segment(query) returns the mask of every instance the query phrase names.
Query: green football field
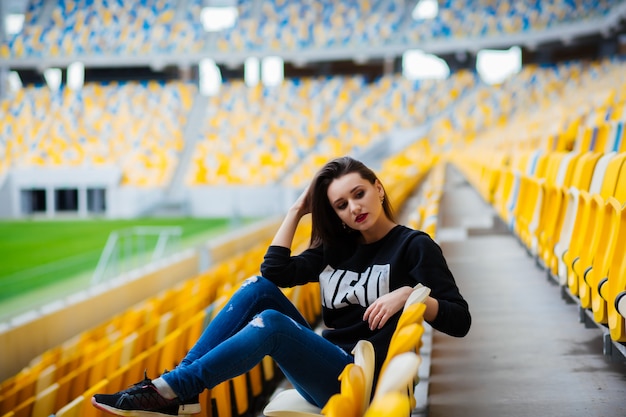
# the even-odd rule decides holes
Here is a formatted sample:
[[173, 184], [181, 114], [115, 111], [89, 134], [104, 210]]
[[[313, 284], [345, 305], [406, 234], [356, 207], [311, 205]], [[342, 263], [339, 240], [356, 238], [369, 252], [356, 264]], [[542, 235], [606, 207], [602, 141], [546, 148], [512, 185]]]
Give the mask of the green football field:
[[[182, 233], [176, 249], [183, 249], [235, 227], [229, 219], [166, 218], [160, 219], [146, 218], [129, 220], [96, 220], [50, 221], [44, 220], [0, 221], [0, 318], [10, 315], [11, 311], [30, 306], [24, 304], [48, 301], [53, 297], [55, 292], [60, 296], [89, 283], [102, 253], [110, 233], [140, 226], [181, 227]], [[127, 238], [132, 248], [125, 252], [144, 262], [157, 244], [157, 236], [148, 236], [144, 238]], [[119, 247], [128, 249], [127, 243]], [[147, 255], [141, 257], [141, 250]], [[33, 294], [40, 294], [36, 298]]]

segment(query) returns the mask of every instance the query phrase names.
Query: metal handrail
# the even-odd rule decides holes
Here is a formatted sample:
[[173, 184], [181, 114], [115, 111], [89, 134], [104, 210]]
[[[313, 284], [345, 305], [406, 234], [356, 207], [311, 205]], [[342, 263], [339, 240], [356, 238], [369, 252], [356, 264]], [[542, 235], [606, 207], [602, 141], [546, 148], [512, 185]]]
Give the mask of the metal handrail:
[[[130, 261], [135, 257], [146, 253], [144, 236], [159, 236], [150, 256], [150, 261], [155, 261], [162, 258], [166, 253], [168, 246], [177, 245], [182, 235], [182, 228], [177, 226], [139, 226], [119, 230], [110, 233], [93, 275], [91, 283], [94, 285], [104, 282], [106, 274], [113, 266], [120, 267], [122, 259], [121, 253], [124, 249], [124, 257], [126, 261]], [[135, 253], [133, 245], [135, 237], [141, 238], [139, 250]], [[113, 272], [118, 274], [123, 273], [118, 268]]]

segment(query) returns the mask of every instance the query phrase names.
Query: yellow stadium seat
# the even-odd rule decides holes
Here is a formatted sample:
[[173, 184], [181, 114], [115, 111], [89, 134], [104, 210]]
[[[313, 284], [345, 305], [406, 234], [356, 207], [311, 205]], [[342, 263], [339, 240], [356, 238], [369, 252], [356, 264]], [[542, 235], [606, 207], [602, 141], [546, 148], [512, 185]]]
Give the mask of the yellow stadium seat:
[[390, 361], [387, 369], [381, 374], [373, 397], [372, 404], [381, 397], [392, 392], [399, 392], [408, 395], [411, 400], [411, 408], [413, 408], [412, 388], [410, 394], [407, 390], [407, 387], [413, 387], [417, 376], [418, 369], [421, 363], [421, 358], [416, 352], [404, 352], [397, 355]]
[[561, 227], [558, 240], [554, 247], [554, 258], [557, 264], [557, 268], [554, 272], [558, 275], [560, 284], [567, 285], [567, 266], [564, 261], [563, 256], [570, 246], [576, 223], [579, 223], [581, 218], [585, 216], [583, 204], [584, 200], [579, 194], [588, 192], [593, 195], [599, 193], [607, 169], [615, 154], [609, 153], [599, 157], [593, 169], [588, 182], [585, 174], [581, 174], [579, 181], [573, 180], [573, 184], [564, 195], [564, 217], [561, 221]]
[[617, 200], [622, 204], [626, 204], [626, 161], [621, 169], [616, 183], [614, 195]]
[[[331, 410], [334, 413], [341, 409], [342, 403], [351, 410], [358, 409], [362, 410], [370, 400], [374, 374], [374, 349], [370, 342], [362, 340], [357, 343], [352, 353], [355, 359], [354, 364], [362, 374], [362, 380], [358, 389], [363, 392], [358, 394], [358, 399], [355, 400], [355, 396], [350, 396], [350, 400], [332, 400], [337, 403], [330, 405], [327, 411]], [[294, 389], [287, 389], [277, 394], [264, 408], [263, 414], [268, 417], [306, 417], [319, 416], [323, 414], [323, 410], [311, 404], [307, 401]], [[351, 384], [354, 380], [342, 373], [347, 379], [342, 381], [341, 394], [347, 395], [346, 390], [351, 390], [355, 389]]]
[[162, 370], [165, 369], [173, 369], [184, 355], [185, 351], [183, 343], [185, 341], [183, 328], [177, 328], [165, 336], [159, 343], [161, 347], [161, 351], [159, 355], [159, 361], [156, 369]]
[[82, 395], [81, 395], [65, 405], [61, 408], [55, 413], [55, 417], [82, 417], [82, 408], [85, 406], [91, 406], [90, 404], [86, 404]]
[[541, 200], [542, 206], [539, 215], [540, 220], [537, 226], [536, 233], [537, 244], [538, 248], [543, 242], [546, 224], [550, 217], [545, 215], [546, 211], [550, 205], [550, 198], [553, 198], [552, 191], [557, 187], [563, 186], [566, 182], [568, 170], [574, 165], [577, 154], [570, 152], [561, 152], [553, 152], [546, 171], [546, 180], [542, 183]]
[[[581, 280], [579, 277], [579, 297], [582, 308], [592, 308], [592, 303], [593, 299], [598, 297], [598, 284], [607, 275], [616, 241], [614, 232], [619, 225], [619, 218], [620, 204], [611, 196], [606, 202], [603, 210], [601, 214], [602, 218], [600, 228], [596, 230], [598, 243], [593, 255], [589, 267], [581, 263], [580, 270], [582, 270]], [[598, 304], [593, 318], [599, 323], [606, 323], [606, 311], [605, 306]]]
[[[391, 361], [397, 356], [407, 352], [414, 352], [418, 350], [420, 341], [424, 331], [423, 325], [417, 323], [413, 323], [404, 326], [394, 333], [391, 341], [386, 359], [381, 370], [381, 376], [385, 373], [390, 365]], [[381, 383], [380, 379], [376, 390], [378, 390]]]
[[2, 396], [2, 402], [0, 402], [0, 414], [8, 413], [9, 411], [13, 410], [26, 400], [30, 398], [34, 399], [36, 382], [36, 377], [28, 372], [24, 372], [18, 376], [13, 384]]
[[35, 389], [35, 393], [37, 394], [46, 389], [56, 381], [57, 367], [55, 364], [52, 364], [47, 367], [41, 371], [40, 371], [38, 375]]
[[514, 227], [515, 234], [519, 237], [520, 240], [529, 250], [532, 246], [532, 238], [537, 226], [537, 219], [540, 206], [541, 208], [542, 190], [541, 185], [543, 179], [523, 177], [520, 186], [522, 186], [524, 198], [520, 204]]
[[[609, 162], [607, 166], [600, 190], [595, 194], [586, 193], [584, 190], [579, 192], [578, 201], [581, 212], [577, 217], [573, 228], [571, 241], [569, 246], [562, 256], [562, 261], [566, 269], [567, 284], [572, 294], [577, 295], [579, 288], [578, 277], [582, 276], [580, 270], [574, 271], [574, 264], [580, 261], [581, 256], [589, 258], [594, 252], [593, 248], [598, 244], [594, 238], [593, 233], [599, 228], [596, 224], [599, 219], [598, 211], [603, 210], [604, 202], [608, 197], [614, 196], [619, 175], [623, 165], [626, 160], [626, 153], [615, 155]], [[584, 260], [582, 265], [588, 265], [590, 261]], [[559, 271], [560, 276], [563, 271]]]
[[59, 384], [54, 383], [45, 389], [37, 394], [33, 405], [32, 416], [35, 417], [46, 417], [51, 415], [55, 412], [56, 398], [57, 393], [59, 388]]
[[220, 417], [232, 417], [232, 405], [233, 403], [231, 394], [230, 381], [226, 381], [219, 384], [210, 390], [210, 394], [208, 397], [207, 408], [212, 409], [214, 401], [217, 411], [217, 415]]
[[618, 218], [615, 222], [618, 226], [613, 231], [614, 246], [611, 261], [607, 275], [599, 281], [598, 288], [599, 300], [594, 300], [592, 307], [594, 310], [594, 319], [597, 309], [601, 314], [606, 308], [607, 322], [612, 340], [619, 342], [626, 342], [626, 311], [625, 307], [626, 281], [626, 263], [624, 254], [626, 249], [626, 203], [620, 207], [615, 207], [616, 211], [612, 213]]
[[[96, 393], [105, 392], [108, 390], [108, 379], [104, 379], [93, 385], [82, 394], [83, 398], [88, 399], [89, 402], [91, 399]], [[103, 417], [104, 413], [91, 405], [87, 407], [83, 407], [81, 417]]]
[[387, 394], [382, 395], [375, 399], [365, 413], [364, 417], [387, 417], [406, 416], [410, 415], [411, 409], [411, 404], [409, 399], [406, 394], [396, 392], [392, 392]]
[[554, 254], [554, 246], [559, 238], [567, 207], [565, 196], [570, 186], [586, 189], [590, 181], [594, 166], [600, 156], [600, 153], [594, 153], [589, 152], [581, 154], [573, 154], [566, 166], [561, 166], [562, 181], [557, 182], [555, 186], [546, 188], [546, 204], [542, 209], [542, 217], [546, 218], [543, 229], [540, 232], [540, 255], [545, 265], [553, 274], [557, 273], [556, 258]]
[[330, 417], [358, 417], [362, 416], [365, 410], [364, 406], [365, 396], [366, 377], [362, 368], [355, 364], [348, 364], [339, 376], [341, 383], [340, 393], [334, 395], [329, 400], [320, 413]]
[[557, 180], [559, 168], [563, 159], [567, 154], [566, 152], [549, 152], [542, 160], [540, 174], [535, 177], [527, 177], [520, 185], [525, 188], [524, 192], [530, 201], [526, 202], [520, 213], [518, 232], [521, 239], [535, 256], [538, 251], [538, 230], [541, 230], [544, 220], [541, 216], [543, 203], [545, 205], [545, 190], [549, 187], [554, 185]]
[[[582, 275], [581, 266], [590, 264], [593, 255], [597, 246], [599, 233], [597, 233], [598, 227], [601, 225], [604, 201], [600, 195], [591, 195], [583, 191], [578, 194], [579, 204], [582, 208], [581, 214], [577, 217], [573, 232], [573, 238], [567, 250], [562, 256], [562, 260], [567, 268], [566, 275], [566, 283], [571, 294], [575, 295], [579, 295], [579, 279], [582, 279]], [[559, 271], [562, 280], [564, 279], [561, 271]]]

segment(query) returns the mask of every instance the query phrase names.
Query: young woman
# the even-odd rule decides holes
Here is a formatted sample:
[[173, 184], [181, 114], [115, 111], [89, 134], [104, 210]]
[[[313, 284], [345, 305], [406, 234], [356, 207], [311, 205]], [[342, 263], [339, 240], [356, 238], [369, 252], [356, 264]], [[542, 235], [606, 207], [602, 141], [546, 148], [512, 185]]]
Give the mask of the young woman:
[[[359, 340], [367, 339], [374, 345], [378, 371], [386, 355], [390, 340], [404, 305], [414, 286], [421, 283], [432, 290], [426, 301], [425, 320], [438, 330], [453, 336], [462, 337], [469, 331], [471, 319], [467, 303], [461, 295], [439, 247], [427, 234], [396, 224], [383, 186], [373, 171], [360, 162], [348, 156], [329, 161], [316, 175], [309, 187], [290, 208], [267, 251], [261, 267], [261, 276], [247, 279], [206, 329], [198, 341], [177, 367], [152, 381], [147, 378], [128, 389], [112, 395], [98, 394], [91, 399], [95, 406], [110, 413], [126, 416], [166, 416], [199, 413], [198, 395], [204, 390], [250, 370], [267, 355], [271, 356], [301, 395], [313, 404], [323, 407], [329, 398], [340, 390], [339, 373], [354, 359], [350, 353]], [[320, 283], [324, 325], [328, 328], [320, 336], [314, 331], [278, 287], [289, 287], [313, 281]], [[299, 220], [309, 212], [312, 216], [312, 232], [310, 248], [293, 257], [290, 249]]]

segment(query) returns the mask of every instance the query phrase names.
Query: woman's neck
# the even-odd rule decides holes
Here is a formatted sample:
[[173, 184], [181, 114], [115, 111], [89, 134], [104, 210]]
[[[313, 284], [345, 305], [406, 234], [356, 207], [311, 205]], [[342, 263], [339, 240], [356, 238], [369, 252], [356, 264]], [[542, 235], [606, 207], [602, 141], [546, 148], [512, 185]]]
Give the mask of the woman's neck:
[[397, 224], [389, 219], [385, 218], [385, 220], [373, 226], [367, 230], [361, 231], [361, 241], [366, 244], [373, 243], [381, 239], [389, 233]]

